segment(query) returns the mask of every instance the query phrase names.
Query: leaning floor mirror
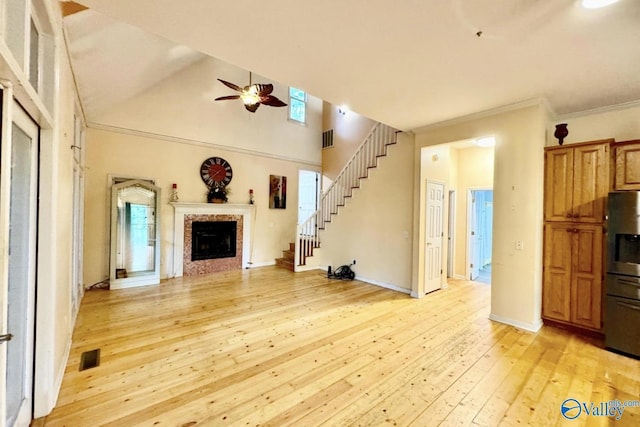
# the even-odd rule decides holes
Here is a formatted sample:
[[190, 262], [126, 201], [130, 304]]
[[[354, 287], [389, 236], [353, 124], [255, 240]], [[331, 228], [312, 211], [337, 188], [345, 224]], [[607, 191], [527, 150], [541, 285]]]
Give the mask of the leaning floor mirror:
[[111, 195], [111, 239], [110, 270], [110, 289], [118, 289], [156, 284], [160, 282], [160, 243], [159, 211], [160, 189], [147, 181], [141, 180], [128, 180], [112, 185]]

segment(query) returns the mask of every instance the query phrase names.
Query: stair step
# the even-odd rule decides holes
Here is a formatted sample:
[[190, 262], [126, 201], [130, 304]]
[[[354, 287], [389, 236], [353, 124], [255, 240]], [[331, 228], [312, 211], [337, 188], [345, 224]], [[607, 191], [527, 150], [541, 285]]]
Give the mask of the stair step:
[[294, 271], [294, 263], [290, 261], [283, 258], [278, 258], [274, 261], [276, 261], [276, 266], [278, 266], [287, 269], [291, 271]]
[[295, 259], [295, 247], [294, 250], [284, 250], [282, 251], [283, 255], [283, 259], [290, 261], [293, 263]]

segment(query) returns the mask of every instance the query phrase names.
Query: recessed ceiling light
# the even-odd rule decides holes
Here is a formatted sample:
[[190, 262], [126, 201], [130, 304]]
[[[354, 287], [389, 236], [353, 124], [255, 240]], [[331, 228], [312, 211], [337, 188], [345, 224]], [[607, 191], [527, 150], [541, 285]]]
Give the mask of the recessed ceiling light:
[[617, 2], [619, 0], [582, 0], [582, 5], [584, 8], [591, 9], [595, 9], [605, 7]]

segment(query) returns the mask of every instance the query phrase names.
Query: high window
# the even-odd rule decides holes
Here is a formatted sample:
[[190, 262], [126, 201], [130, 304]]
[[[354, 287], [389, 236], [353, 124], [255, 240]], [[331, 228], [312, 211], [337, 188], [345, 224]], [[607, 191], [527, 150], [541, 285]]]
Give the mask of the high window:
[[290, 86], [289, 91], [289, 119], [299, 123], [306, 124], [306, 109], [307, 95], [304, 91]]

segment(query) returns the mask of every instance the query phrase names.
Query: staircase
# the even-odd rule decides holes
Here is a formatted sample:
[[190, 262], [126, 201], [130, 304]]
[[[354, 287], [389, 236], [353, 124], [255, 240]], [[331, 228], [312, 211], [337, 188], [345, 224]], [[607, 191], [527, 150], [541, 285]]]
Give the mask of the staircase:
[[308, 258], [312, 256], [315, 249], [320, 247], [320, 240], [319, 231], [325, 229], [326, 224], [331, 222], [333, 216], [337, 214], [340, 207], [345, 205], [347, 198], [352, 197], [354, 189], [359, 188], [361, 180], [368, 177], [369, 170], [376, 167], [378, 158], [386, 156], [388, 146], [396, 143], [397, 130], [380, 123], [377, 123], [333, 182], [321, 196], [319, 207], [304, 223], [298, 225], [296, 242], [290, 244], [289, 250], [283, 251], [283, 258], [276, 259], [276, 264], [294, 271], [298, 271], [302, 267], [307, 265]]
[[282, 267], [295, 272], [295, 243], [289, 243], [290, 246], [288, 250], [283, 250], [283, 258], [276, 258], [276, 266]]

